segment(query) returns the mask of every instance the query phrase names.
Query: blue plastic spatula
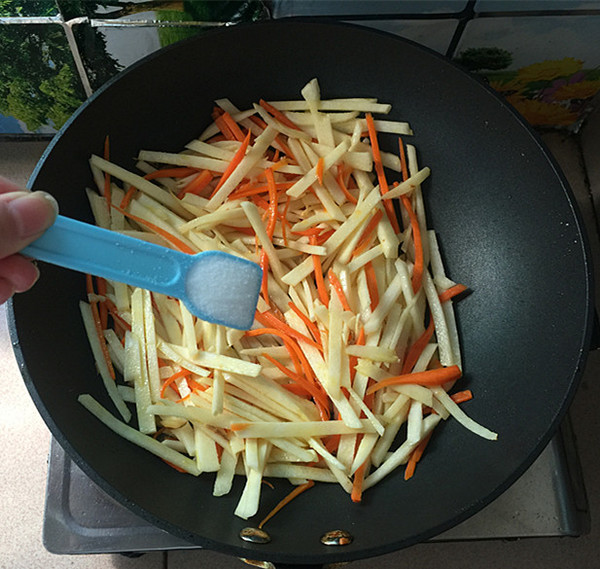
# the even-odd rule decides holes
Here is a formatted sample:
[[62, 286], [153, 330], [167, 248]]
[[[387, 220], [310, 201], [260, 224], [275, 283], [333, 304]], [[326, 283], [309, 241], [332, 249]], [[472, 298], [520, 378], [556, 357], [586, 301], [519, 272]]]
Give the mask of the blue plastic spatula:
[[209, 251], [191, 255], [160, 246], [59, 215], [55, 223], [37, 240], [21, 251], [24, 255], [53, 264], [161, 293], [181, 299], [191, 313], [204, 320], [242, 330], [249, 329], [253, 322], [263, 273], [257, 264], [242, 258], [219, 251]]

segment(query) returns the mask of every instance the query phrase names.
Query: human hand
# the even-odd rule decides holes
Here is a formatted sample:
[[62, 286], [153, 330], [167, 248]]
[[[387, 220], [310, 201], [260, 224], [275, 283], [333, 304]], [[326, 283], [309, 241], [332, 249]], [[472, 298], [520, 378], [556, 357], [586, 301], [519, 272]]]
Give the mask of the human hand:
[[36, 239], [49, 227], [54, 223], [58, 210], [58, 206], [55, 199], [47, 193], [38, 191], [32, 192], [23, 190], [10, 181], [0, 176], [0, 304], [7, 300], [16, 292], [23, 292], [29, 289], [38, 280], [39, 272], [36, 266], [18, 252]]

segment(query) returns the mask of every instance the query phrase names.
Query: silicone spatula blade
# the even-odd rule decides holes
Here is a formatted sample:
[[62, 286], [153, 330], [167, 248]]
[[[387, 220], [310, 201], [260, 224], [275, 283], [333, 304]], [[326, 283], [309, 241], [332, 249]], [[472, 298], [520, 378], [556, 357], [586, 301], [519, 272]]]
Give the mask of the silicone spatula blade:
[[181, 299], [191, 313], [203, 320], [233, 328], [245, 330], [250, 328], [253, 322], [263, 273], [257, 264], [246, 259], [220, 251], [208, 251], [190, 255], [59, 215], [55, 223], [38, 239], [21, 251], [24, 255], [67, 268], [135, 286]]

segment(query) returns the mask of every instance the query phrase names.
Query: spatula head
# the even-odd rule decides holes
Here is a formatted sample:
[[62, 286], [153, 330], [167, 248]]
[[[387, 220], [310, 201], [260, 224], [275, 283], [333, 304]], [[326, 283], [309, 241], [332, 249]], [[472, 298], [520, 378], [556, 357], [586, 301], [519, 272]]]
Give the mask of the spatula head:
[[185, 278], [185, 296], [184, 301], [191, 313], [204, 320], [236, 329], [246, 330], [251, 327], [254, 319], [262, 277], [262, 270], [257, 264], [246, 259], [219, 251], [207, 251], [194, 256]]

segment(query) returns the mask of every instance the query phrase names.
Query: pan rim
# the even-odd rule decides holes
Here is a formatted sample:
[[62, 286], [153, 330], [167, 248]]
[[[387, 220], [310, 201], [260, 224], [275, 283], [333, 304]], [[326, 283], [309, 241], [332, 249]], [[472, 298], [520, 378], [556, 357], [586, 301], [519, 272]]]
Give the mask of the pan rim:
[[[486, 84], [478, 80], [457, 65], [430, 49], [390, 33], [351, 23], [337, 23], [316, 21], [312, 18], [287, 18], [281, 20], [239, 24], [234, 28], [296, 24], [316, 24], [329, 27], [341, 26], [361, 29], [370, 33], [383, 35], [401, 43], [408, 43], [457, 69], [499, 102], [515, 118], [551, 166], [563, 189], [579, 233], [587, 277], [586, 286], [586, 325], [581, 338], [577, 365], [570, 379], [571, 389], [552, 425], [543, 438], [539, 439], [528, 460], [493, 492], [480, 501], [444, 523], [400, 543], [402, 548], [421, 542], [463, 521], [490, 503], [516, 481], [534, 461], [548, 443], [564, 417], [574, 396], [585, 366], [585, 362], [591, 341], [593, 316], [593, 271], [588, 239], [572, 190], [554, 157], [547, 149], [537, 134], [514, 109]], [[31, 188], [58, 140], [83, 111], [123, 76], [146, 64], [168, 51], [176, 49], [182, 44], [198, 41], [196, 37], [169, 46], [142, 59], [114, 77], [97, 90], [72, 116], [52, 140], [35, 169], [28, 184]], [[157, 520], [155, 516], [137, 505], [130, 502], [111, 485], [97, 474], [70, 444], [67, 440], [58, 438], [59, 442], [82, 469], [110, 495], [119, 496], [118, 500], [152, 523], [174, 534], [189, 540], [189, 536], [168, 522]], [[9, 332], [25, 382], [38, 410], [55, 436], [59, 429], [47, 412], [37, 392], [20, 347], [13, 303], [9, 301], [8, 308]], [[327, 551], [323, 557], [308, 557], [302, 554], [294, 555], [285, 554], [269, 557], [272, 561], [292, 563], [313, 563], [347, 561], [348, 557], [344, 551]], [[399, 549], [399, 543], [389, 543], [387, 547], [363, 548], [351, 560], [386, 554]], [[207, 547], [236, 555], [251, 553], [242, 547], [234, 548], [206, 539], [198, 540], [195, 535], [194, 543], [203, 542]], [[212, 34], [228, 34], [230, 29], [218, 29], [207, 33]]]

